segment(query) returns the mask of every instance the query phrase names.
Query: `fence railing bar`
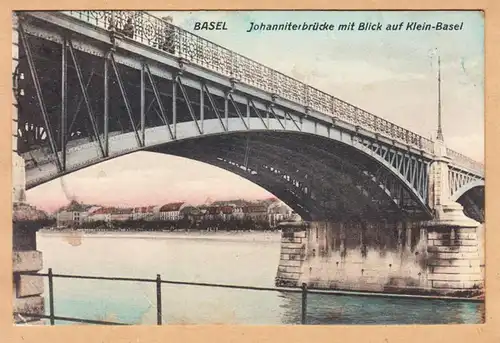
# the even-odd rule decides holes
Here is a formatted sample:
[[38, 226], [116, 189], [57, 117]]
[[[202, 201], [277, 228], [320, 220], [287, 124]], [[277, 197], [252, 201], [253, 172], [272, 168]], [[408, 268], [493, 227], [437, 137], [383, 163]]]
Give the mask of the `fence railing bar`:
[[[113, 277], [91, 276], [76, 275], [60, 274], [52, 274], [52, 278], [61, 278], [80, 279], [97, 280], [118, 281], [141, 282], [146, 282], [155, 283], [156, 279], [137, 278], [117, 277]], [[18, 274], [25, 275], [38, 276], [45, 277], [49, 277], [48, 273], [25, 272], [21, 272]]]
[[[195, 282], [191, 282], [172, 280], [161, 280], [161, 283], [169, 284], [173, 284], [184, 285], [213, 287], [226, 288], [231, 288], [247, 290], [268, 291], [282, 291], [294, 293], [299, 293], [302, 291], [296, 288], [274, 287], [241, 286], [240, 285], [222, 284], [205, 283]], [[156, 279], [136, 278], [114, 277], [88, 276], [79, 275], [57, 274], [52, 274], [52, 277], [57, 278], [87, 279], [94, 280], [121, 281], [143, 282], [156, 283], [159, 281]], [[20, 274], [25, 275], [30, 275], [35, 276], [46, 277], [50, 274], [39, 273], [33, 272], [20, 272]]]
[[306, 283], [302, 283], [302, 291], [301, 289], [302, 295], [301, 314], [301, 324], [306, 324], [307, 320], [307, 294], [308, 292], [307, 285]]
[[[53, 316], [54, 320], [69, 321], [74, 322], [94, 324], [117, 325], [132, 325], [130, 324], [115, 322], [107, 321], [95, 320], [80, 318], [71, 317], [57, 316]], [[49, 315], [37, 314], [20, 312], [16, 312], [13, 314], [18, 315], [20, 315], [27, 318], [52, 319], [50, 318], [53, 318]]]
[[153, 283], [157, 281], [155, 279], [137, 278], [115, 277], [105, 277], [93, 276], [71, 275], [57, 274], [53, 274], [53, 277], [62, 278], [72, 278], [81, 279], [98, 280], [119, 281], [140, 282], [146, 282]]
[[162, 283], [168, 284], [183, 285], [198, 286], [205, 287], [226, 288], [246, 290], [265, 291], [281, 291], [289, 293], [299, 293], [303, 292], [299, 289], [289, 288], [266, 287], [244, 286], [225, 284], [213, 284], [209, 283], [189, 282], [178, 281], [168, 280], [162, 280]]
[[53, 281], [53, 277], [52, 268], [48, 268], [48, 277], [49, 297], [49, 302], [50, 324], [53, 325], [55, 324], [55, 320], [54, 303]]
[[[380, 292], [374, 291], [370, 292], [343, 290], [337, 290], [321, 289], [308, 286], [307, 290], [308, 294], [329, 295], [361, 296], [372, 297], [382, 297], [422, 299], [449, 300], [466, 301], [477, 302], [483, 299], [452, 296], [445, 296], [418, 294], [405, 294]], [[160, 280], [162, 284], [167, 284], [193, 286], [208, 287], [225, 288], [246, 290], [265, 291], [271, 291], [291, 293], [302, 293], [302, 288], [280, 287], [268, 287], [246, 286], [227, 284], [222, 284], [195, 282], [180, 281], [174, 280]], [[107, 281], [124, 281], [158, 283], [158, 279], [133, 278], [115, 277], [86, 276], [78, 275], [56, 274], [52, 274], [52, 277], [79, 279], [104, 280]], [[44, 277], [48, 277], [49, 274], [30, 272], [20, 272], [19, 275], [30, 275]]]
[[159, 274], [157, 274], [156, 284], [157, 302], [157, 325], [162, 325], [162, 303], [161, 290], [162, 284], [161, 275]]

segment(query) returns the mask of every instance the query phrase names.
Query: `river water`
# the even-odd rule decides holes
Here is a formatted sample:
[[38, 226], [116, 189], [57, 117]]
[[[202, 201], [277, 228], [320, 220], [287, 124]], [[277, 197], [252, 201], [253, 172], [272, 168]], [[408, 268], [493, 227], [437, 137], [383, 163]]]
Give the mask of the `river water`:
[[[50, 266], [56, 274], [69, 274], [142, 278], [154, 279], [158, 273], [166, 280], [230, 284], [250, 286], [273, 287], [280, 253], [280, 233], [114, 233], [78, 234], [39, 232], [37, 238], [38, 249], [43, 252], [45, 273]], [[301, 294], [277, 292], [241, 290], [179, 285], [162, 285], [163, 322], [173, 324], [250, 324], [261, 325], [300, 324]], [[308, 295], [307, 322], [311, 324], [414, 324], [481, 323], [484, 319], [484, 305], [479, 303], [434, 300], [328, 295]], [[152, 283], [54, 278], [54, 309], [57, 316], [115, 321], [133, 324], [156, 324], [156, 286]], [[56, 320], [58, 325], [70, 323]], [[48, 298], [46, 293], [46, 307], [48, 312]]]

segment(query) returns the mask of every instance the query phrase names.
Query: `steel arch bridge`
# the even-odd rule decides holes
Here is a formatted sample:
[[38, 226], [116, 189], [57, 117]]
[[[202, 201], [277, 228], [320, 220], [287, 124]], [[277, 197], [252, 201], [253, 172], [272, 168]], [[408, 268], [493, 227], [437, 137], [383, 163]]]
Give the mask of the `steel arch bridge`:
[[[430, 186], [431, 166], [435, 160], [434, 142], [242, 56], [165, 22], [145, 12], [70, 11], [66, 12], [21, 12], [14, 14], [13, 69], [16, 152], [25, 159], [27, 189], [88, 166], [136, 151], [151, 151], [181, 156], [205, 162], [233, 172], [261, 186], [285, 201], [305, 219], [343, 219], [355, 217], [429, 219], [433, 216]], [[484, 222], [484, 169], [482, 165], [447, 148], [449, 160], [449, 198], [466, 206], [467, 215]], [[134, 22], [133, 37], [121, 29], [129, 16]]]

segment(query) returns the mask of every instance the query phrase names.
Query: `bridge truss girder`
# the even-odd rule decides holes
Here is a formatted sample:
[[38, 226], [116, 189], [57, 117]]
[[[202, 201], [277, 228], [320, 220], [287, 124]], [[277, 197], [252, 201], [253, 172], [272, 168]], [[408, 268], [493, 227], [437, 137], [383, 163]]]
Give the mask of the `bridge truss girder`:
[[[186, 72], [187, 61], [171, 57], [172, 63], [164, 64], [130, 52], [103, 42], [83, 39], [73, 32], [39, 23], [33, 19], [21, 23], [20, 30], [24, 30], [24, 38], [20, 49], [25, 49], [31, 44], [39, 48], [31, 57], [26, 54], [19, 60], [25, 59], [24, 69], [16, 74], [31, 74], [31, 78], [42, 80], [40, 87], [25, 86], [26, 93], [37, 94], [31, 103], [18, 95], [20, 106], [19, 145], [18, 150], [27, 161], [27, 170], [52, 170], [38, 179], [28, 179], [28, 188], [94, 163], [135, 151], [146, 150], [160, 143], [148, 144], [148, 128], [163, 126], [166, 130], [165, 143], [183, 140], [179, 133], [180, 124], [190, 122], [196, 136], [211, 134], [206, 129], [207, 120], [217, 120], [221, 133], [228, 133], [235, 129], [228, 124], [238, 121], [241, 130], [254, 131], [254, 118], [260, 124], [259, 130], [303, 132], [332, 139], [355, 148], [362, 154], [370, 156], [378, 162], [378, 168], [356, 167], [394, 202], [408, 213], [417, 211], [431, 213], [427, 205], [428, 191], [428, 171], [431, 157], [425, 153], [334, 119], [320, 120], [307, 108], [288, 107], [279, 102], [273, 94], [247, 93], [240, 88], [237, 79], [223, 85], [216, 80]], [[87, 143], [93, 143], [96, 155], [76, 164], [68, 163], [67, 157]], [[119, 136], [127, 133], [133, 134], [135, 145], [119, 151], [110, 151], [111, 136]], [[45, 91], [44, 82], [60, 90], [51, 94]], [[43, 50], [44, 44], [52, 50], [51, 54]], [[47, 107], [45, 116], [39, 109]], [[325, 158], [335, 158], [336, 154], [329, 154]], [[51, 164], [56, 167], [40, 167], [45, 164]], [[159, 51], [164, 59], [169, 54]], [[46, 71], [48, 64], [53, 70]], [[276, 165], [273, 170], [280, 170]]]
[[[332, 147], [319, 148], [324, 142], [318, 143], [316, 147], [309, 143], [300, 145], [292, 142], [300, 140], [300, 135], [285, 139], [287, 135], [283, 133], [250, 132], [248, 133], [234, 133], [223, 136], [199, 137], [200, 143], [195, 141], [170, 143], [150, 150], [189, 158], [216, 165], [226, 170], [235, 171], [240, 175], [247, 173], [246, 178], [260, 185], [259, 178], [273, 179], [277, 186], [290, 191], [303, 201], [307, 199], [309, 204], [314, 203], [315, 208], [310, 210], [311, 216], [318, 218], [341, 219], [359, 217], [413, 219], [427, 217], [403, 187], [384, 188], [383, 179], [377, 179], [375, 175], [387, 178], [389, 173], [382, 173], [379, 167], [374, 174], [369, 172], [373, 166], [364, 165], [362, 160], [348, 159], [336, 153]], [[266, 188], [276, 195], [276, 188]], [[402, 192], [404, 203], [399, 201]], [[399, 198], [394, 199], [395, 193]], [[290, 204], [294, 208], [295, 204]]]

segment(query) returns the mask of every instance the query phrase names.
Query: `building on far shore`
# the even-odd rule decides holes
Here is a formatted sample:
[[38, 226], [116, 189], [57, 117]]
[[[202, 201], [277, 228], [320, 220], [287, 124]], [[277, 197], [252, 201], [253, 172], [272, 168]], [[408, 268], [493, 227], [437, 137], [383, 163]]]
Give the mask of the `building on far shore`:
[[169, 203], [164, 205], [159, 208], [159, 219], [165, 221], [176, 221], [181, 219], [181, 212], [182, 208], [186, 205], [184, 202], [177, 202], [173, 203]]
[[291, 208], [283, 202], [281, 201], [278, 201], [271, 203], [268, 208], [269, 227], [273, 228], [277, 226], [279, 222], [283, 221], [290, 218], [291, 217], [293, 212]]
[[80, 224], [85, 221], [88, 215], [88, 210], [96, 206], [90, 205], [85, 205], [73, 200], [68, 205], [63, 207], [57, 211], [55, 215], [57, 226], [65, 226], [77, 224]]
[[132, 220], [153, 220], [158, 219], [159, 215], [160, 206], [152, 205], [154, 206], [150, 206], [136, 207], [132, 209]]
[[111, 209], [109, 208], [104, 207], [100, 207], [87, 216], [87, 221], [95, 222], [96, 221], [102, 221], [107, 222], [111, 221]]
[[291, 208], [278, 199], [267, 199], [262, 201], [250, 202], [244, 200], [216, 201], [209, 205], [192, 206], [184, 202], [174, 202], [156, 206], [143, 206], [131, 208], [105, 207], [81, 204], [75, 201], [60, 209], [55, 215], [58, 226], [65, 226], [78, 225], [87, 222], [138, 221], [142, 220], [151, 221], [174, 221], [187, 220], [193, 223], [199, 223], [204, 220], [215, 221], [245, 220], [249, 219], [255, 222], [267, 222], [272, 229], [277, 226], [279, 222], [288, 219], [292, 214]]
[[183, 207], [180, 211], [180, 218], [184, 220], [184, 218], [193, 223], [199, 223], [204, 215], [204, 211], [198, 207], [194, 206], [183, 206]]
[[56, 221], [58, 226], [66, 226], [75, 224], [79, 224], [83, 221], [86, 216], [86, 212], [72, 211], [61, 211], [56, 214]]
[[129, 208], [116, 208], [111, 211], [111, 221], [125, 221], [132, 220], [133, 218], [133, 209]]
[[245, 207], [243, 209], [245, 216], [253, 220], [254, 221], [267, 221], [268, 219], [268, 212], [267, 207], [266, 205], [258, 204], [253, 204]]

